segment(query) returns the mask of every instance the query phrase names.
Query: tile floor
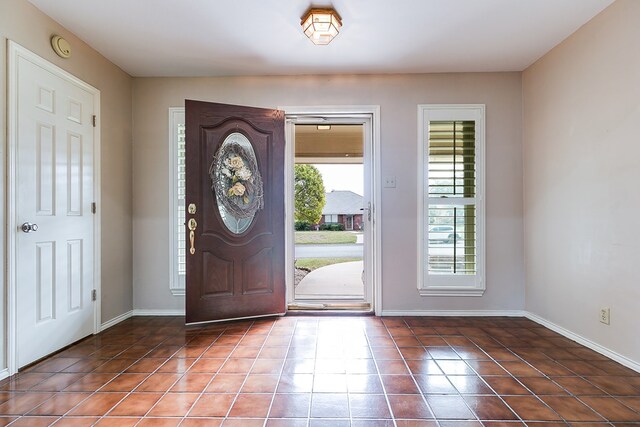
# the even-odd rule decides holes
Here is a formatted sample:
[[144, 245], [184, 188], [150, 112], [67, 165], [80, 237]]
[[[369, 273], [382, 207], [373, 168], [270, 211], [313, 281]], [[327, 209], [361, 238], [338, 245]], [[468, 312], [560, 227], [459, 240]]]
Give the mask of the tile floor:
[[451, 318], [295, 317], [184, 327], [182, 318], [133, 318], [84, 341], [0, 383], [0, 426], [183, 426], [354, 426], [513, 427], [526, 424], [547, 427], [570, 424], [588, 427], [599, 425], [629, 426], [640, 423], [640, 375], [525, 318]]

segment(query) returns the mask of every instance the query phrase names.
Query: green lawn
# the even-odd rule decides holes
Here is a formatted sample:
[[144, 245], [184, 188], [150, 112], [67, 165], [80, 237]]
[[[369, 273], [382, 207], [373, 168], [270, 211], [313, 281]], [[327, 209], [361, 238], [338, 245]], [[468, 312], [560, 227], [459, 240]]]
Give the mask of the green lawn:
[[308, 269], [312, 271], [321, 267], [334, 264], [348, 262], [357, 261], [361, 261], [363, 258], [305, 258], [296, 260], [295, 267], [300, 268], [304, 268]]
[[295, 231], [295, 244], [352, 244], [356, 242], [356, 234], [345, 231]]

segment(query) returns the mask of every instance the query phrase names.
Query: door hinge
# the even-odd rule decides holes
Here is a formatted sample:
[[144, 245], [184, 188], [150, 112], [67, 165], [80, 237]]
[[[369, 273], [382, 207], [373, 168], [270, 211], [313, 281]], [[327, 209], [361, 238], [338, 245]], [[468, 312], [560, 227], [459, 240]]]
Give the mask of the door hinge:
[[92, 123], [93, 127], [96, 127], [96, 119], [97, 121], [96, 115], [93, 115], [92, 118]]
[[91, 297], [92, 301], [96, 301], [97, 299], [97, 290], [93, 289], [95, 290], [92, 290], [92, 292]]
[[91, 205], [91, 210], [92, 214], [96, 214], [97, 210], [97, 207], [96, 202], [92, 202]]

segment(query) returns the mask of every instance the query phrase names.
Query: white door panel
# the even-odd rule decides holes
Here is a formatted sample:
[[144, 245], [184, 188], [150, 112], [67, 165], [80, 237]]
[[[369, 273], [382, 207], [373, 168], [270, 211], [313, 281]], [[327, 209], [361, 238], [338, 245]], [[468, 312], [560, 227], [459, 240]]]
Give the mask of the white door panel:
[[[17, 366], [21, 367], [93, 333], [94, 319], [92, 299], [94, 260], [94, 219], [91, 209], [94, 187], [94, 130], [92, 120], [95, 95], [23, 57], [18, 57], [17, 68], [16, 191], [16, 240]], [[21, 228], [22, 223], [37, 224], [37, 231], [24, 232]]]

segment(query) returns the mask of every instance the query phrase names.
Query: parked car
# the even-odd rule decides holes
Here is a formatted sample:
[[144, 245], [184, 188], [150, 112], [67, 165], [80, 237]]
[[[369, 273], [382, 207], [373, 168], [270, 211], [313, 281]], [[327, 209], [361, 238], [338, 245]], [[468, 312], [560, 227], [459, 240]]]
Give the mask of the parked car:
[[441, 225], [431, 226], [428, 236], [429, 243], [452, 243], [457, 240], [461, 240], [462, 236], [455, 231], [453, 226]]

